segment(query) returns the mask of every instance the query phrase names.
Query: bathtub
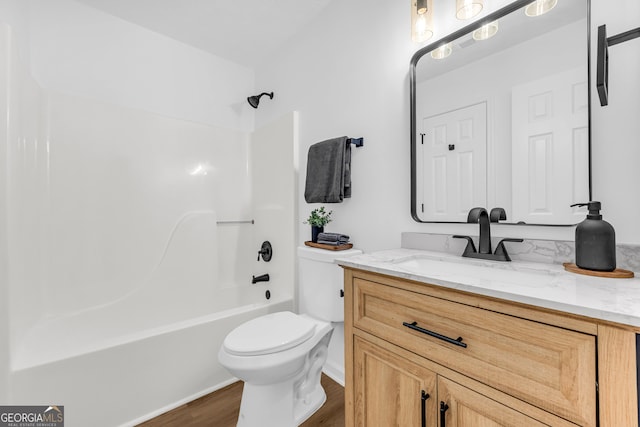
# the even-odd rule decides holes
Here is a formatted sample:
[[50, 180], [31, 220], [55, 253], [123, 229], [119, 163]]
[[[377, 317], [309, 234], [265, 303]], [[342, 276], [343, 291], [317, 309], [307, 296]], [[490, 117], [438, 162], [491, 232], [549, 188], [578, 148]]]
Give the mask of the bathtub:
[[272, 312], [293, 309], [293, 295], [273, 293], [267, 301], [264, 288], [243, 286], [218, 291], [213, 306], [209, 307], [210, 314], [189, 318], [174, 313], [158, 312], [164, 322], [159, 326], [153, 310], [144, 309], [144, 316], [137, 304], [115, 304], [66, 316], [41, 321], [29, 331], [12, 357], [11, 385], [13, 402], [23, 404], [64, 405], [66, 426], [132, 426], [235, 381], [217, 362], [217, 353], [227, 333], [240, 324], [254, 317]]

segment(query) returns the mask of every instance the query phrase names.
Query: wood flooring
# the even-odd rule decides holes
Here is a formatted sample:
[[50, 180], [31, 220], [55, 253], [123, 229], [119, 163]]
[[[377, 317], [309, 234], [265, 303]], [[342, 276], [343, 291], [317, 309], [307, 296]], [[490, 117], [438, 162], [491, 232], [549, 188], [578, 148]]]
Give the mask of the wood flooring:
[[[243, 386], [243, 382], [236, 382], [226, 387], [188, 403], [139, 425], [139, 427], [235, 427], [239, 411]], [[344, 427], [344, 388], [323, 374], [321, 381], [327, 395], [327, 401], [317, 412], [304, 423], [300, 427]]]

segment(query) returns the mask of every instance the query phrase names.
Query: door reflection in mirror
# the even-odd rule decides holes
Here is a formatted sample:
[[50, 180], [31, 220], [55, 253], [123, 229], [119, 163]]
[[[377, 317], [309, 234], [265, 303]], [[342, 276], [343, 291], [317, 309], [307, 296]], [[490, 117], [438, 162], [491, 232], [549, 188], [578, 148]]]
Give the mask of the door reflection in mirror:
[[523, 9], [526, 4], [504, 16], [496, 16], [501, 10], [487, 17], [486, 21], [500, 19], [500, 30], [488, 40], [475, 40], [472, 33], [482, 26], [481, 22], [457, 39], [442, 39], [432, 45], [434, 49], [446, 42], [450, 44], [452, 51], [449, 57], [437, 60], [432, 58], [429, 46], [414, 55], [412, 71], [412, 162], [412, 214], [417, 221], [464, 222], [470, 208], [476, 206], [503, 206], [507, 213], [507, 223], [569, 225], [581, 221], [581, 213], [569, 206], [577, 200], [590, 200], [588, 49], [588, 1], [561, 1], [548, 13], [535, 18], [526, 16]]

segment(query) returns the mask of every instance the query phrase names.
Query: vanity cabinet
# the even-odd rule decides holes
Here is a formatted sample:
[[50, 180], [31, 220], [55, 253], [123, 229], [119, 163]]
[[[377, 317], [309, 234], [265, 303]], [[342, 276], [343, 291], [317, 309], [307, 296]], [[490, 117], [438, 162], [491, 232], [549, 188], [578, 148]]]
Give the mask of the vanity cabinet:
[[[398, 354], [388, 351], [388, 346], [378, 345], [356, 336], [354, 342], [354, 425], [371, 427], [410, 426], [439, 427], [452, 427], [505, 425], [535, 427], [548, 425], [473, 390], [473, 385], [465, 386], [454, 381]], [[548, 422], [551, 418], [559, 426], [574, 426], [560, 418], [546, 417]]]
[[[630, 330], [567, 314], [351, 268], [345, 268], [345, 313], [346, 413], [347, 426], [417, 426], [436, 427], [467, 426], [637, 426], [637, 410], [628, 395], [635, 384], [635, 362], [632, 367], [615, 349], [628, 350], [636, 335]], [[603, 380], [609, 389], [603, 391]]]
[[388, 351], [383, 347], [379, 346], [357, 337], [354, 342], [354, 357], [355, 379], [354, 388], [356, 409], [355, 414], [355, 425], [364, 426], [423, 426], [435, 427], [436, 401], [437, 403], [436, 388], [437, 376], [435, 372]]

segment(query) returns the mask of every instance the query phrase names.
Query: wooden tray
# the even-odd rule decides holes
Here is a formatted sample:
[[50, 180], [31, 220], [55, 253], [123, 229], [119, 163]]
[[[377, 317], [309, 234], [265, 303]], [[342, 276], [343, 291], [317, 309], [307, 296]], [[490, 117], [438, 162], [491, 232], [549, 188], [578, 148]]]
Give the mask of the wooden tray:
[[583, 269], [579, 267], [573, 263], [563, 263], [565, 270], [575, 273], [580, 274], [591, 276], [610, 278], [633, 278], [635, 274], [631, 271], [622, 269], [616, 269], [610, 272], [589, 270]]
[[349, 243], [341, 245], [336, 246], [316, 243], [309, 241], [304, 241], [305, 245], [316, 248], [335, 251], [340, 251], [350, 249], [353, 247], [353, 244]]

